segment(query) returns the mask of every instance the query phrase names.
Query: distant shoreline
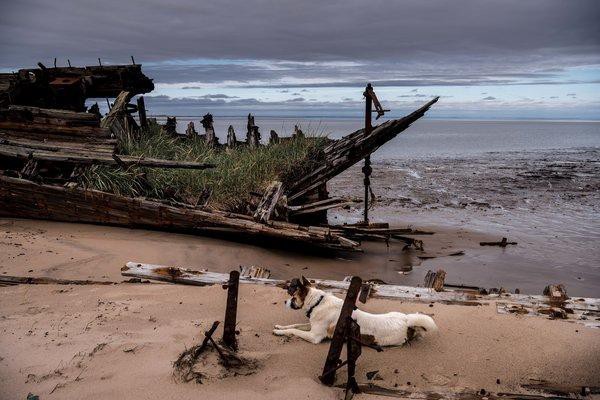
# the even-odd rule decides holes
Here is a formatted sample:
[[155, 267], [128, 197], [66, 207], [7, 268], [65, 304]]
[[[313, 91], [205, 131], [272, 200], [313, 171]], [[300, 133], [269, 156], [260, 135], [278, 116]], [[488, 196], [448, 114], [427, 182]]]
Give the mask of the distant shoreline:
[[[532, 119], [524, 118], [520, 119], [516, 118], [511, 119], [457, 118], [446, 118], [428, 116], [424, 119], [430, 120], [441, 121], [472, 122], [520, 122], [565, 123], [600, 123], [600, 119], [595, 120], [585, 119]], [[308, 116], [286, 115], [281, 116], [273, 115], [262, 115], [258, 113], [251, 113], [259, 118], [270, 119], [294, 119], [298, 120], [305, 119], [319, 119], [323, 120], [327, 119], [334, 120], [361, 120], [365, 118], [361, 116]], [[187, 115], [165, 114], [149, 114], [148, 117], [153, 118], [165, 118], [169, 117], [202, 119], [203, 115]], [[243, 119], [247, 118], [247, 114], [241, 115], [225, 115], [213, 114], [213, 118], [228, 118]], [[393, 119], [393, 116], [388, 119]]]

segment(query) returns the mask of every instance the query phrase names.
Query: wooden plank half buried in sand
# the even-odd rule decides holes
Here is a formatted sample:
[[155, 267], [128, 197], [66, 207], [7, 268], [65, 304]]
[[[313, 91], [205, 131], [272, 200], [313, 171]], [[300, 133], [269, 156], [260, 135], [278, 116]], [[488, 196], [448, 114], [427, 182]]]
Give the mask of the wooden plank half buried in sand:
[[[369, 297], [429, 303], [434, 302], [445, 304], [475, 306], [496, 302], [499, 313], [510, 313], [504, 309], [511, 306], [524, 307], [549, 307], [549, 301], [547, 296], [503, 293], [499, 294], [482, 295], [471, 292], [464, 292], [457, 290], [446, 290], [440, 293], [428, 288], [381, 284], [373, 284]], [[134, 277], [183, 284], [201, 286], [227, 284], [230, 275], [204, 270], [200, 271], [176, 267], [129, 262], [120, 270], [123, 276]], [[594, 316], [600, 314], [600, 299], [594, 298], [578, 298], [572, 297], [564, 302], [564, 308], [568, 309], [566, 321], [573, 322], [596, 327], [600, 325]], [[320, 289], [335, 293], [345, 293], [350, 285], [348, 281], [309, 279], [314, 286]], [[287, 281], [281, 280], [240, 276], [239, 284], [258, 284], [283, 288], [287, 287]], [[548, 314], [523, 312], [523, 314], [552, 317]]]

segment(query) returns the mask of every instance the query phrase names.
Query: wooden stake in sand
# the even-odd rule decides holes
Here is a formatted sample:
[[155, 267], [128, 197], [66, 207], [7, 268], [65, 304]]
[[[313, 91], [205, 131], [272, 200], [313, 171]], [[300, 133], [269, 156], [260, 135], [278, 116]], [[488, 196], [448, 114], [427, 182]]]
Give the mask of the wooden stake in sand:
[[233, 350], [237, 350], [236, 331], [237, 305], [239, 282], [240, 273], [236, 270], [230, 271], [229, 280], [227, 286], [228, 293], [223, 334], [223, 342]]

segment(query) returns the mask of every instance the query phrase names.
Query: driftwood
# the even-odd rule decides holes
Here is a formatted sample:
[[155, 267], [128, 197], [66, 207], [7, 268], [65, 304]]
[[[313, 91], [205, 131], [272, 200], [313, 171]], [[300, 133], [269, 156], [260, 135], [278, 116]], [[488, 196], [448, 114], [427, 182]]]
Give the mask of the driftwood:
[[[429, 288], [381, 284], [373, 283], [369, 297], [428, 303], [433, 302], [454, 305], [479, 306], [491, 302], [496, 302], [497, 311], [502, 314], [515, 313], [511, 308], [516, 307], [532, 310], [551, 306], [547, 296], [542, 296], [504, 293], [500, 294], [482, 294], [471, 291], [451, 290], [437, 292]], [[198, 286], [219, 285], [227, 283], [229, 276], [225, 274], [206, 271], [200, 271], [157, 265], [128, 262], [121, 270], [122, 275], [132, 277]], [[592, 298], [570, 298], [564, 302], [563, 307], [573, 311], [568, 313], [567, 321], [580, 323], [592, 327], [600, 327], [600, 323], [596, 318], [600, 317], [600, 299]], [[344, 293], [348, 288], [349, 282], [341, 281], [314, 279], [309, 279], [314, 287], [335, 293]], [[255, 284], [285, 288], [287, 281], [274, 279], [254, 278], [240, 276], [240, 284]], [[525, 312], [524, 314], [549, 317], [546, 313]]]
[[423, 116], [438, 99], [437, 97], [419, 109], [401, 119], [388, 121], [373, 128], [369, 135], [365, 135], [364, 129], [359, 130], [339, 140], [332, 141], [324, 150], [324, 160], [321, 165], [296, 182], [290, 185], [285, 192], [290, 201], [300, 198], [306, 194], [324, 184], [332, 178], [363, 159], [375, 151], [382, 145], [393, 138], [406, 129], [414, 122]]
[[494, 246], [505, 247], [508, 245], [517, 245], [517, 242], [508, 242], [507, 238], [503, 237], [501, 241], [495, 242], [480, 242], [480, 245], [483, 246]]
[[253, 221], [251, 217], [238, 214], [220, 212], [212, 210], [168, 206], [162, 203], [139, 198], [134, 198], [98, 191], [39, 184], [26, 180], [0, 175], [0, 212], [2, 216], [45, 219], [72, 222], [98, 223], [130, 227], [138, 227], [190, 232], [200, 234], [220, 233], [227, 234], [242, 234], [246, 238], [257, 237], [311, 244], [334, 249], [358, 250], [358, 243], [339, 236], [324, 228], [303, 227], [298, 225], [276, 221], [270, 224], [263, 224]]
[[0, 275], [0, 286], [9, 286], [23, 284], [48, 284], [71, 285], [113, 285], [119, 282], [104, 281], [86, 280], [61, 279], [57, 278], [43, 277], [28, 277], [14, 276]]

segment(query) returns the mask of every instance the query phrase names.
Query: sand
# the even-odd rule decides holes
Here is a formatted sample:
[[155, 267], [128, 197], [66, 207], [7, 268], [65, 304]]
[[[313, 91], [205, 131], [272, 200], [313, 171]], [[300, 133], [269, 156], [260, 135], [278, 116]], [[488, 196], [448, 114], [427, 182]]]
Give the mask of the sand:
[[[30, 391], [43, 399], [104, 399], [108, 398], [181, 399], [241, 398], [246, 399], [341, 399], [343, 391], [322, 386], [318, 380], [330, 342], [314, 345], [295, 338], [282, 338], [271, 335], [272, 325], [304, 322], [302, 313], [284, 308], [286, 293], [281, 289], [243, 285], [240, 289], [240, 301], [238, 313], [240, 349], [243, 354], [258, 361], [260, 365], [251, 375], [219, 378], [214, 362], [206, 365], [207, 378], [203, 384], [177, 382], [173, 377], [172, 363], [183, 350], [200, 342], [203, 333], [214, 321], [223, 319], [226, 291], [217, 286], [201, 288], [157, 283], [82, 286], [24, 285], [0, 288], [0, 399], [25, 398]], [[365, 348], [356, 369], [359, 382], [366, 382], [366, 372], [378, 370], [382, 379], [377, 384], [386, 387], [413, 390], [459, 391], [465, 389], [499, 392], [523, 392], [521, 385], [538, 379], [560, 384], [600, 386], [600, 331], [576, 324], [539, 318], [497, 314], [493, 304], [474, 307], [419, 304], [406, 302], [372, 299], [362, 309], [373, 312], [397, 311], [429, 313], [439, 325], [440, 332], [405, 347], [386, 349], [382, 354]], [[320, 277], [318, 268], [334, 270], [357, 262], [297, 255], [217, 240], [165, 233], [71, 224], [1, 219], [0, 273], [10, 275], [50, 276], [64, 278], [121, 280], [119, 268], [128, 260], [171, 265], [204, 267], [217, 271], [226, 271], [241, 263], [267, 265], [279, 277], [302, 271], [309, 276]], [[343, 369], [338, 375], [338, 383], [345, 382]], [[356, 398], [375, 398], [366, 394]]]

